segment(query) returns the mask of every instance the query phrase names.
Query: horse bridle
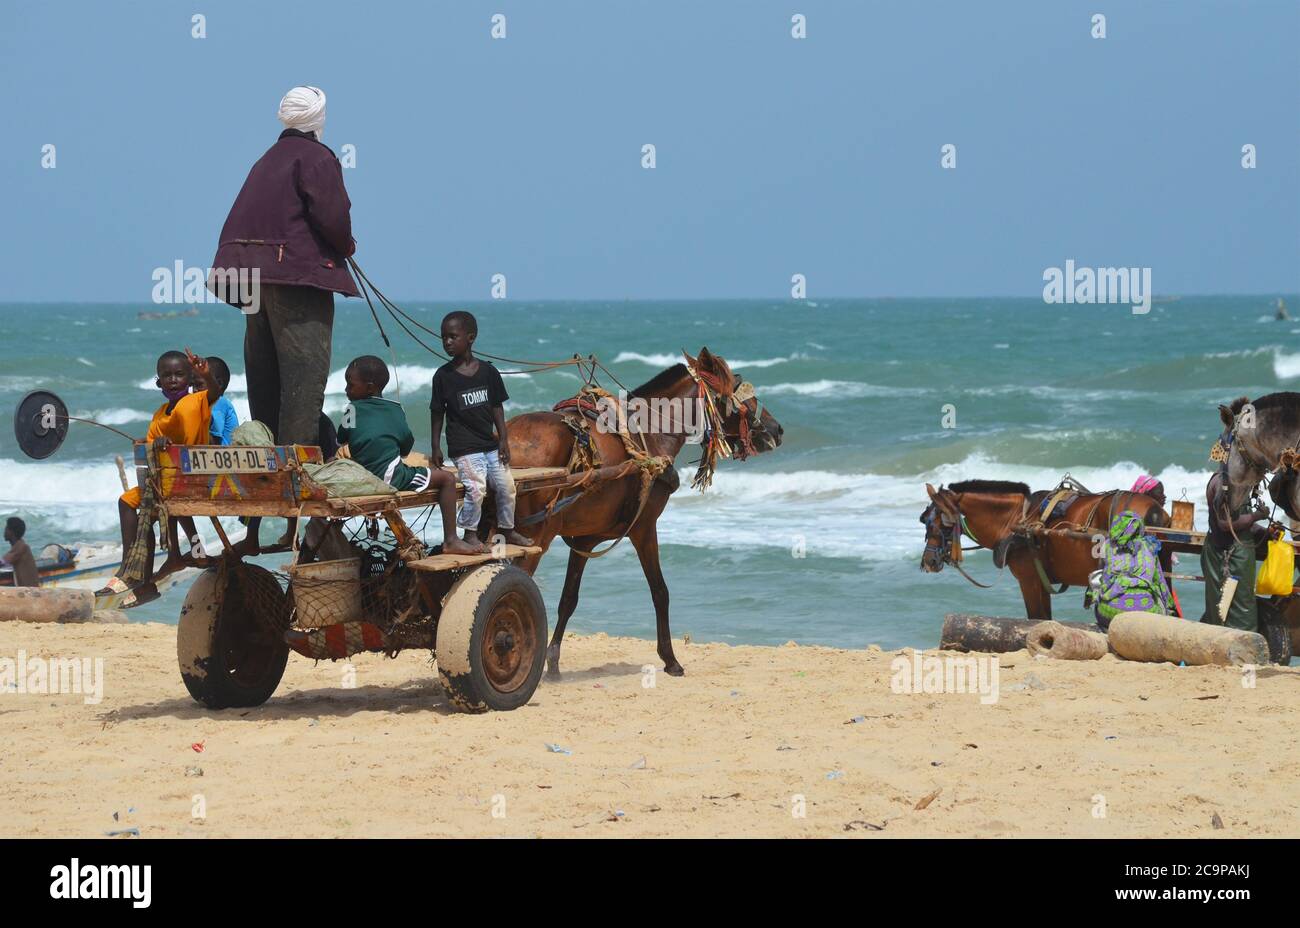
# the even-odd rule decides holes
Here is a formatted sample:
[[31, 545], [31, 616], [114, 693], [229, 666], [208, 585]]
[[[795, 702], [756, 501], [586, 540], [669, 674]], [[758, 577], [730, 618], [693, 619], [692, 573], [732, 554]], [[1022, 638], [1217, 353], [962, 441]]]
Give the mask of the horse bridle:
[[[951, 566], [973, 585], [986, 589], [991, 587], [972, 578], [961, 565], [959, 557], [954, 557], [953, 551], [976, 550], [983, 547], [970, 530], [963, 515], [957, 510], [957, 519], [949, 520], [942, 508], [933, 500], [921, 518], [927, 528], [926, 543], [922, 560], [932, 552], [937, 552], [942, 565]], [[977, 543], [971, 548], [962, 548], [961, 541], [963, 533]], [[931, 543], [931, 535], [938, 536], [939, 543]], [[937, 518], [938, 526], [934, 524]]]
[[[719, 438], [726, 447], [725, 456], [730, 456], [737, 460], [742, 460], [755, 453], [750, 436], [751, 430], [762, 428], [761, 422], [762, 408], [756, 397], [753, 385], [733, 372], [730, 392], [723, 392], [719, 378], [698, 370], [688, 362], [687, 369], [697, 385], [697, 396], [705, 410], [705, 427], [703, 442], [707, 447]], [[728, 436], [723, 426], [726, 417], [734, 413], [738, 414], [738, 434], [734, 436]], [[737, 438], [738, 444], [734, 446], [728, 441], [729, 437]]]

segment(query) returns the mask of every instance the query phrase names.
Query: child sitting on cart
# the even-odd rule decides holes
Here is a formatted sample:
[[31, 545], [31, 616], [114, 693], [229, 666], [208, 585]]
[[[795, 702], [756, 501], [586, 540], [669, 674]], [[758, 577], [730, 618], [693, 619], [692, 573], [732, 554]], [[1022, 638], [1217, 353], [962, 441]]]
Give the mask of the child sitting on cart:
[[510, 454], [503, 405], [508, 398], [500, 373], [490, 362], [473, 357], [472, 348], [478, 333], [476, 318], [467, 311], [455, 311], [444, 316], [440, 331], [443, 347], [452, 360], [437, 369], [433, 378], [431, 407], [432, 463], [436, 469], [442, 466], [440, 435], [445, 415], [448, 454], [454, 461], [466, 493], [458, 524], [465, 529], [465, 540], [477, 545], [482, 502], [490, 486], [495, 495], [497, 525], [508, 544], [531, 546], [532, 540], [516, 531], [514, 520], [516, 488], [510, 469]]
[[[160, 356], [156, 364], [157, 384], [167, 401], [154, 412], [146, 437], [150, 444], [160, 438], [169, 444], [185, 445], [208, 444], [212, 404], [222, 396], [223, 388], [205, 359], [186, 351], [169, 351]], [[119, 499], [119, 514], [122, 534], [123, 562], [117, 573], [95, 596], [131, 593], [120, 605], [124, 607], [139, 605], [159, 597], [156, 580], [185, 566], [182, 561], [176, 536], [176, 520], [170, 520], [169, 557], [156, 576], [153, 570], [155, 543], [152, 525], [140, 526], [139, 511], [143, 491], [138, 487], [125, 492]], [[198, 377], [207, 387], [191, 393], [191, 379]], [[136, 544], [142, 532], [147, 532], [147, 546]], [[193, 521], [188, 519], [187, 533], [193, 533]]]
[[381, 396], [389, 381], [389, 371], [382, 359], [368, 354], [350, 362], [345, 371], [346, 394], [350, 404], [344, 414], [338, 434], [340, 456], [350, 458], [398, 490], [411, 491], [437, 490], [443, 525], [442, 552], [465, 554], [480, 553], [486, 550], [482, 544], [463, 541], [456, 535], [456, 481], [452, 474], [437, 467], [410, 466], [401, 459], [413, 450], [414, 438], [401, 405]]

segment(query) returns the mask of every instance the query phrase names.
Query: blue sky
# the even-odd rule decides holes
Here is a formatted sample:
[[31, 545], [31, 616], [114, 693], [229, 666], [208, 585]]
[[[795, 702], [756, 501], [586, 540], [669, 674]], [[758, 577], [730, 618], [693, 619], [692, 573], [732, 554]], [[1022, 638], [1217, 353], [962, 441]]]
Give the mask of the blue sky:
[[[1243, 2], [805, 2], [381, 2], [112, 2], [8, 3], [0, 39], [0, 187], [7, 218], [0, 226], [0, 301], [71, 300], [149, 301], [154, 267], [209, 264], [225, 214], [249, 168], [278, 135], [277, 101], [294, 83], [316, 83], [329, 95], [325, 142], [357, 145], [357, 168], [346, 171], [361, 265], [391, 297], [484, 300], [493, 273], [506, 273], [511, 299], [788, 297], [791, 273], [807, 275], [809, 296], [1038, 295], [1044, 268], [1064, 264], [1151, 267], [1157, 293], [1293, 292], [1299, 289], [1300, 87], [1294, 50], [1300, 31], [1300, 2]], [[939, 168], [940, 145], [957, 145], [957, 170]], [[789, 36], [794, 12], [807, 15], [808, 39]], [[490, 38], [490, 16], [507, 16], [507, 39]], [[41, 169], [41, 146], [57, 145], [57, 169]], [[1107, 15], [1107, 38], [1089, 36], [1094, 12]], [[194, 12], [207, 16], [207, 39], [190, 37]], [[1240, 150], [1257, 145], [1258, 168], [1242, 170]], [[657, 145], [657, 168], [641, 169], [644, 143]]]

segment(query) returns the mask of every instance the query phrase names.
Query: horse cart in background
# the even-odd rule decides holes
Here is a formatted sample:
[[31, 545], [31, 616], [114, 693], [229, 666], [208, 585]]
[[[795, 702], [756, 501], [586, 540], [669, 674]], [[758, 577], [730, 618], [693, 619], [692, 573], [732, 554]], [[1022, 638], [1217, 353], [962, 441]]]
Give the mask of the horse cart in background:
[[[449, 702], [464, 711], [511, 710], [528, 702], [538, 685], [545, 658], [547, 624], [544, 603], [532, 576], [511, 561], [540, 553], [542, 549], [496, 544], [488, 554], [441, 554], [428, 550], [408, 524], [402, 513], [436, 505], [435, 490], [347, 498], [331, 497], [303, 468], [321, 462], [320, 448], [297, 445], [257, 447], [171, 446], [152, 449], [138, 442], [136, 456], [168, 516], [210, 517], [225, 550], [207, 559], [181, 607], [176, 651], [184, 685], [197, 701], [210, 708], [258, 706], [267, 700], [279, 685], [291, 648], [313, 658], [341, 659], [364, 650], [389, 654], [412, 648], [432, 649]], [[229, 540], [218, 517], [313, 517], [328, 521], [318, 561], [291, 564], [283, 575], [243, 560]], [[574, 482], [564, 467], [515, 469], [518, 493], [562, 488]], [[345, 520], [363, 518], [366, 530], [349, 539], [342, 530]], [[387, 526], [392, 539], [380, 539], [379, 521]]]

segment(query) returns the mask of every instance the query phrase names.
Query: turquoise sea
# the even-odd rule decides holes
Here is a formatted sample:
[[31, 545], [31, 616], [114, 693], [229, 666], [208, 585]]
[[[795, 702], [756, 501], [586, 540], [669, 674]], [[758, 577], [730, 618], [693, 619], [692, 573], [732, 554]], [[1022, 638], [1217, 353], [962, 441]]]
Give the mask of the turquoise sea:
[[[919, 572], [925, 485], [974, 477], [1022, 480], [1036, 489], [1052, 487], [1066, 471], [1094, 490], [1127, 487], [1141, 471], [1163, 478], [1170, 497], [1199, 499], [1209, 472], [1206, 454], [1219, 429], [1216, 405], [1238, 395], [1300, 388], [1300, 322], [1274, 320], [1274, 295], [1166, 298], [1139, 316], [1127, 306], [1048, 306], [1038, 299], [863, 299], [494, 303], [399, 302], [430, 328], [451, 308], [469, 308], [480, 320], [479, 348], [494, 354], [542, 360], [594, 353], [631, 387], [705, 345], [755, 384], [759, 398], [786, 428], [782, 448], [742, 463], [725, 462], [707, 494], [681, 489], [659, 523], [674, 635], [736, 643], [933, 646], [945, 611], [1022, 615], [1018, 586], [982, 552], [969, 557], [968, 570], [995, 588], [977, 590], [950, 570], [935, 576]], [[13, 443], [12, 409], [30, 389], [53, 389], [79, 414], [141, 436], [161, 397], [153, 385], [153, 361], [162, 350], [185, 347], [226, 358], [235, 374], [229, 394], [246, 417], [242, 353], [243, 318], [228, 306], [204, 304], [198, 316], [149, 320], [137, 315], [169, 308], [144, 304], [0, 304], [0, 514], [25, 517], [31, 544], [116, 541], [119, 481], [113, 455], [131, 450], [123, 438], [75, 423], [65, 446], [42, 463], [24, 459]], [[588, 569], [571, 629], [653, 638], [655, 616], [632, 546], [626, 544]], [[365, 352], [388, 356], [364, 302], [338, 300], [326, 411], [337, 417], [344, 407], [342, 369], [351, 357]], [[401, 394], [420, 448], [427, 447], [429, 380], [439, 362], [390, 324]], [[545, 408], [577, 390], [577, 377], [561, 371], [507, 378], [508, 414]], [[557, 546], [537, 572], [552, 621], [563, 578], [567, 550]], [[133, 613], [133, 618], [174, 622], [185, 592], [181, 587]], [[1081, 592], [1071, 591], [1056, 600], [1057, 616], [1082, 618]], [[1199, 584], [1179, 584], [1183, 604], [1200, 604]], [[945, 404], [955, 406], [956, 428], [942, 428]], [[693, 450], [688, 446], [678, 464], [688, 472]], [[1280, 294], [1299, 311], [1300, 295]]]

